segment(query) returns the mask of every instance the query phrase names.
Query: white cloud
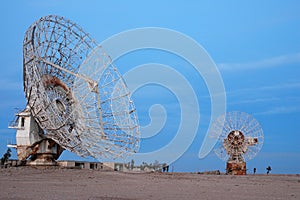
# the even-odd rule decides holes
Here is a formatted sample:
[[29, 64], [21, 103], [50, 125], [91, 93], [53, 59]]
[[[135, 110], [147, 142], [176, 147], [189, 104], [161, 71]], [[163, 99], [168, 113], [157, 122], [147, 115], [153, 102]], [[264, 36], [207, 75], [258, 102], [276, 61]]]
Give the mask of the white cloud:
[[296, 63], [300, 63], [300, 52], [298, 53], [285, 55], [269, 58], [257, 61], [250, 62], [246, 63], [219, 63], [218, 66], [221, 71], [243, 70], [254, 69], [270, 68], [275, 67], [282, 66], [288, 64]]
[[[247, 88], [240, 89], [227, 92], [228, 105], [254, 104], [265, 105], [277, 105], [277, 107], [264, 111], [257, 113], [258, 115], [267, 114], [291, 113], [300, 111], [300, 107], [297, 107], [300, 101], [300, 97], [296, 94], [300, 93], [296, 91], [300, 91], [300, 83], [290, 82], [291, 83], [263, 86], [259, 87]], [[287, 91], [294, 91], [293, 93], [287, 93]], [[290, 107], [283, 107], [284, 104]]]
[[282, 114], [295, 113], [300, 112], [300, 106], [279, 106], [281, 107], [276, 107], [269, 109], [268, 110], [256, 113], [254, 114], [257, 115], [267, 115]]
[[229, 102], [228, 104], [234, 105], [235, 104], [243, 104], [258, 103], [263, 103], [277, 101], [281, 100], [281, 99], [276, 97], [273, 97], [269, 98], [259, 98], [251, 99], [243, 100], [235, 102]]
[[271, 85], [259, 86], [261, 87], [246, 88], [230, 91], [228, 92], [227, 90], [226, 95], [232, 96], [237, 95], [238, 95], [246, 93], [248, 94], [253, 92], [256, 93], [260, 91], [264, 91], [263, 92], [267, 91], [280, 90], [285, 89], [283, 90], [292, 89], [300, 89], [300, 83], [298, 82], [292, 82], [288, 83], [282, 84]]

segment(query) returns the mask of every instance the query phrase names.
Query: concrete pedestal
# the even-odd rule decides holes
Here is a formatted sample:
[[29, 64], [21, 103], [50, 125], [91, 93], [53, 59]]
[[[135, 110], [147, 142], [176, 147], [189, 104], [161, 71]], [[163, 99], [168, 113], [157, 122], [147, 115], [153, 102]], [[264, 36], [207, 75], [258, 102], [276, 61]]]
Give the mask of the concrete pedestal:
[[227, 162], [226, 170], [226, 174], [235, 175], [246, 175], [246, 162]]

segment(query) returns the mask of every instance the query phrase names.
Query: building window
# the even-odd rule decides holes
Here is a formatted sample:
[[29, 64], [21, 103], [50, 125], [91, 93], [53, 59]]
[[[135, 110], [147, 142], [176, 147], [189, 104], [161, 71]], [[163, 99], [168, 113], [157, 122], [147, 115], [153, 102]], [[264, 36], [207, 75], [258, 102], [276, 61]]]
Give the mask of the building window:
[[21, 127], [24, 127], [25, 123], [25, 118], [23, 116], [21, 119]]

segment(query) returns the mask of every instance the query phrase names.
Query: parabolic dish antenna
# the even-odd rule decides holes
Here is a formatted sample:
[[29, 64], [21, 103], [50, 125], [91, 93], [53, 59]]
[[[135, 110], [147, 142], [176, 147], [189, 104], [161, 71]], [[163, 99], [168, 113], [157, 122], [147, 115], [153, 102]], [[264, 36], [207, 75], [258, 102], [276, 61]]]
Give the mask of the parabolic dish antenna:
[[91, 156], [99, 159], [104, 158], [115, 159], [137, 151], [139, 146], [140, 134], [136, 111], [125, 82], [109, 57], [95, 41], [77, 25], [62, 17], [51, 15], [41, 18], [30, 26], [25, 35], [23, 47], [24, 81], [24, 89], [27, 100], [27, 104], [34, 119], [42, 131], [38, 131], [39, 137], [52, 140], [62, 147], [81, 156]]
[[[246, 113], [237, 111], [232, 111], [234, 112], [229, 112], [223, 115], [218, 118], [213, 122], [212, 127], [210, 134], [210, 137], [218, 137], [218, 142], [216, 145], [215, 152], [219, 158], [227, 162], [227, 173], [232, 174], [246, 174], [246, 161], [251, 159], [255, 157], [260, 150], [263, 144], [264, 140], [263, 130], [258, 122], [255, 118], [250, 115]], [[224, 124], [221, 123], [224, 122]]]

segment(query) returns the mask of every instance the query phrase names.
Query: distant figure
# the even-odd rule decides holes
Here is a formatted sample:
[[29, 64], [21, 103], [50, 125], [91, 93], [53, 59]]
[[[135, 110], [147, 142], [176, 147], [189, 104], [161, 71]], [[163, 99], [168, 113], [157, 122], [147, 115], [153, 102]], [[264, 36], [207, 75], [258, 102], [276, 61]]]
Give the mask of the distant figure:
[[271, 170], [271, 167], [269, 166], [265, 169], [267, 170], [267, 173], [268, 175]]
[[169, 172], [169, 166], [168, 165], [164, 165], [162, 169], [163, 169], [163, 172]]
[[253, 169], [253, 174], [257, 173], [256, 172], [256, 168]]
[[11, 156], [11, 150], [9, 147], [6, 152], [1, 159], [1, 161], [0, 165], [3, 166], [8, 160]]

